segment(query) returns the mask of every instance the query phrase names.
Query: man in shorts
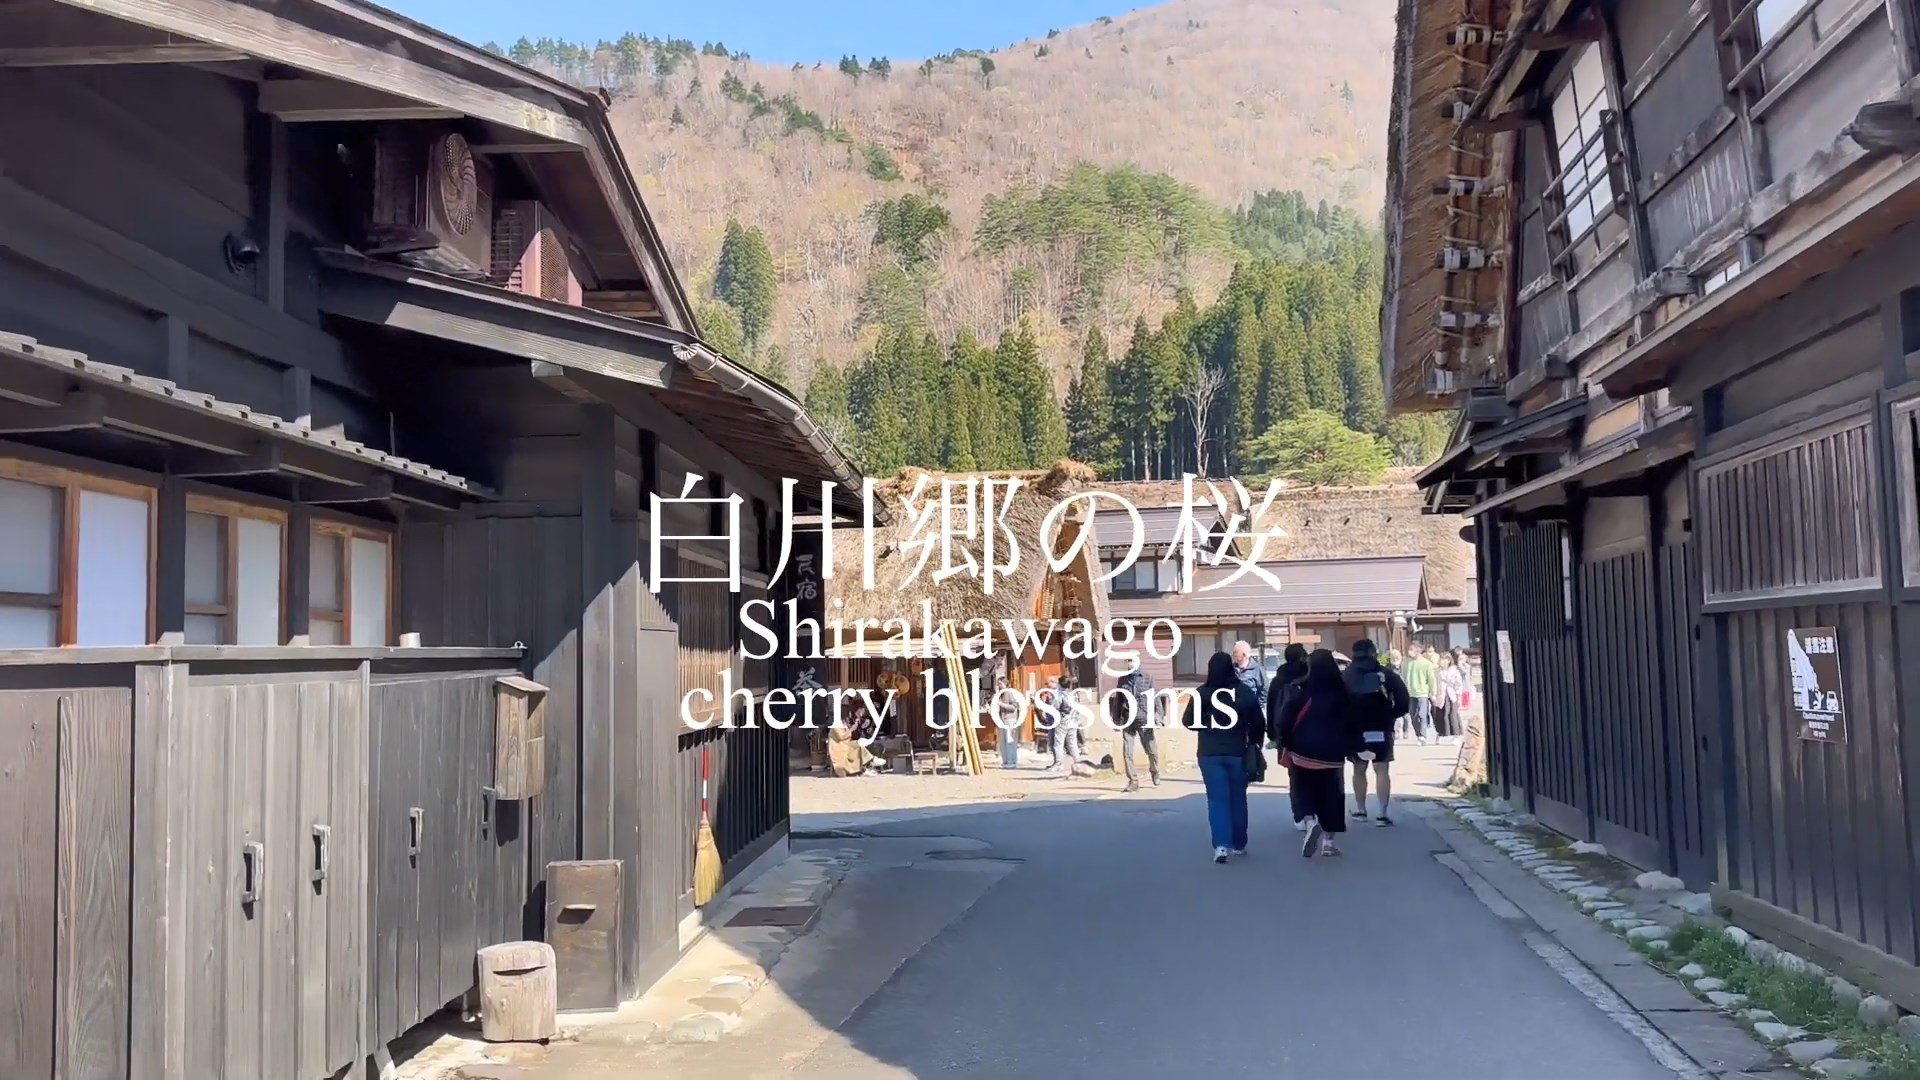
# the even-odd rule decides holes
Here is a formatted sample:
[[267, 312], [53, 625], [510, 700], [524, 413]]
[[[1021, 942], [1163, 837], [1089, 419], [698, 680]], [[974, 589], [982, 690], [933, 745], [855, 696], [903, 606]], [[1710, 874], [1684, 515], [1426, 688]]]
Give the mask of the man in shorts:
[[1353, 646], [1353, 658], [1345, 674], [1359, 744], [1349, 759], [1354, 767], [1352, 783], [1357, 820], [1367, 819], [1368, 770], [1371, 766], [1379, 797], [1376, 826], [1392, 826], [1390, 811], [1391, 787], [1390, 766], [1394, 756], [1394, 734], [1396, 722], [1410, 711], [1410, 697], [1406, 684], [1391, 670], [1382, 665], [1374, 642], [1362, 638]]

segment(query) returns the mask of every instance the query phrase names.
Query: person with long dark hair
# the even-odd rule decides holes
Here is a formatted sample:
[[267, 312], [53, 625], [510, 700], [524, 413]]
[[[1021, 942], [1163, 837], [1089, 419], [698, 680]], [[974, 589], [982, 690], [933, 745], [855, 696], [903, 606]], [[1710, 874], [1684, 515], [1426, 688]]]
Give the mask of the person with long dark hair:
[[1332, 653], [1322, 648], [1309, 655], [1307, 674], [1281, 706], [1277, 736], [1291, 778], [1307, 816], [1308, 827], [1301, 855], [1340, 855], [1334, 837], [1346, 831], [1345, 801], [1342, 781], [1345, 761], [1358, 745], [1356, 718], [1346, 681]]
[[[1308, 650], [1303, 644], [1295, 642], [1287, 645], [1283, 654], [1283, 663], [1267, 687], [1265, 713], [1268, 736], [1277, 749], [1283, 704], [1308, 674]], [[1292, 813], [1296, 828], [1304, 832], [1309, 828], [1308, 817], [1297, 780], [1289, 769], [1289, 791]]]
[[1264, 729], [1261, 701], [1237, 675], [1232, 656], [1218, 651], [1209, 659], [1206, 682], [1198, 689], [1199, 701], [1186, 713], [1186, 726], [1197, 731], [1197, 759], [1204, 783], [1214, 862], [1226, 863], [1230, 856], [1245, 855], [1248, 842], [1248, 811], [1249, 757], [1260, 755]]

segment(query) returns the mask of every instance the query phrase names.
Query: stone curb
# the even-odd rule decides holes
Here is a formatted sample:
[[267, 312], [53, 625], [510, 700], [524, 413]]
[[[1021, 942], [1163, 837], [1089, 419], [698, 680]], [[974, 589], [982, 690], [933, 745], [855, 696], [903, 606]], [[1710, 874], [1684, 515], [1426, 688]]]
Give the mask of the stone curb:
[[[1687, 892], [1682, 881], [1656, 871], [1638, 874], [1633, 890], [1611, 890], [1619, 902], [1601, 900], [1611, 891], [1584, 878], [1573, 864], [1561, 862], [1513, 829], [1535, 823], [1529, 815], [1515, 814], [1503, 800], [1493, 800], [1487, 810], [1458, 797], [1440, 801], [1449, 813], [1546, 886], [1572, 898], [1593, 919], [1626, 938], [1631, 944], [1650, 952], [1665, 952], [1672, 929], [1687, 917], [1712, 918], [1713, 907], [1708, 894]], [[1866, 1077], [1875, 1067], [1869, 1062], [1836, 1057], [1840, 1047], [1830, 1039], [1807, 1039], [1804, 1031], [1778, 1022], [1771, 1012], [1746, 1008], [1746, 995], [1726, 992], [1724, 980], [1710, 977], [1697, 964], [1680, 969], [1680, 980], [1721, 1010], [1745, 1023], [1768, 1045], [1774, 1047], [1798, 1067], [1823, 1077]], [[1856, 1004], [1860, 1021], [1871, 1027], [1896, 1027], [1907, 1042], [1920, 1048], [1920, 1016], [1904, 1014], [1896, 1004], [1880, 996], [1864, 996], [1859, 988], [1806, 959], [1735, 926], [1723, 926], [1720, 932], [1746, 951], [1751, 960], [1771, 963], [1787, 972], [1825, 976], [1837, 999]], [[1568, 845], [1571, 852], [1605, 858], [1604, 846], [1582, 842]], [[1630, 902], [1648, 903], [1651, 895], [1662, 896], [1655, 911], [1636, 910]], [[1669, 912], [1682, 918], [1670, 922], [1661, 917]]]

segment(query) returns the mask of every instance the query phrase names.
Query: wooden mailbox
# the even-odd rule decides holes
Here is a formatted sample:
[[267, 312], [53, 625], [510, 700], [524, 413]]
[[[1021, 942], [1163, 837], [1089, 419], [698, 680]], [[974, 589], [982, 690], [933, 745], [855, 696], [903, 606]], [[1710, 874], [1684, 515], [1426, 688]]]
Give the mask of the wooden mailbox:
[[539, 795], [543, 789], [546, 775], [545, 746], [547, 687], [518, 675], [501, 677], [496, 681], [497, 713], [495, 748], [495, 799], [523, 800]]

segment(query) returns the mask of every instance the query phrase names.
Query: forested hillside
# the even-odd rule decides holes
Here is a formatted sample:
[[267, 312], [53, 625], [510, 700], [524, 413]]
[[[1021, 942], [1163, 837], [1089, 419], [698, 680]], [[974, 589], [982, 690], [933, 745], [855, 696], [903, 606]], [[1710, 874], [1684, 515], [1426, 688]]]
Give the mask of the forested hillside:
[[[1133, 477], [1239, 466], [1250, 438], [1309, 407], [1322, 407], [1364, 431], [1384, 434], [1377, 365], [1378, 230], [1392, 12], [1372, 0], [1179, 0], [988, 51], [961, 50], [923, 60], [849, 56], [790, 67], [767, 66], [724, 46], [632, 36], [591, 45], [523, 40], [502, 50], [525, 62], [614, 92], [616, 127], [681, 272], [700, 301], [703, 333], [722, 347], [798, 389], [875, 472], [907, 463], [958, 468], [1042, 464], [1068, 449]], [[1179, 395], [1203, 387], [1213, 370], [1226, 384], [1198, 406]]]

